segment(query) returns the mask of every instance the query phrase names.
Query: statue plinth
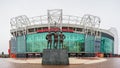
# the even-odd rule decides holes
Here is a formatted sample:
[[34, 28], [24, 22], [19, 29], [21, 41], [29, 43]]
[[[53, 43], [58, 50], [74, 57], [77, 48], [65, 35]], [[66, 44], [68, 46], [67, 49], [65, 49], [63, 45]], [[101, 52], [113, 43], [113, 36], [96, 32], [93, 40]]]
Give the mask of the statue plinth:
[[68, 65], [69, 63], [68, 53], [67, 50], [63, 49], [44, 49], [43, 51], [42, 64], [47, 65]]

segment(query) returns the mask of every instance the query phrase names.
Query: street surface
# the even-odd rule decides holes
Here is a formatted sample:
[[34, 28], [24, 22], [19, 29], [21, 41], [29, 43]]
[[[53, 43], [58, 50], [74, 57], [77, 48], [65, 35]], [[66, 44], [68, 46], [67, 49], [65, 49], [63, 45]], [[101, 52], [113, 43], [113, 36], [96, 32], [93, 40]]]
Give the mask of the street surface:
[[38, 64], [24, 63], [15, 63], [7, 61], [5, 58], [0, 58], [0, 68], [120, 68], [120, 58], [108, 58], [107, 61], [93, 64], [82, 64], [76, 65], [78, 64], [70, 65], [44, 65]]

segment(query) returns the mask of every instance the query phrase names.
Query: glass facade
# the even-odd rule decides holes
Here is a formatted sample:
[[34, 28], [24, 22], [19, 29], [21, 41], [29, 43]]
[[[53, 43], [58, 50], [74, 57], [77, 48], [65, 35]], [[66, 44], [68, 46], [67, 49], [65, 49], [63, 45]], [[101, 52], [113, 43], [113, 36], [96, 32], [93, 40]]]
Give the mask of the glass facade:
[[11, 41], [10, 45], [11, 53], [12, 53], [16, 54], [17, 50], [17, 43], [16, 38], [11, 38], [11, 39], [10, 43]]
[[[64, 34], [66, 38], [64, 39], [63, 48], [67, 49], [69, 51], [67, 52], [73, 53], [86, 52], [91, 53], [96, 52], [109, 53], [113, 53], [114, 45], [114, 40], [107, 37], [102, 37], [99, 39], [95, 40], [95, 37], [93, 36], [88, 35], [87, 37], [83, 34], [76, 33], [64, 32], [62, 33]], [[45, 32], [43, 33], [28, 34], [25, 36], [18, 36], [15, 41], [15, 39], [11, 39], [11, 51], [15, 53], [16, 53], [15, 51], [17, 51], [17, 53], [33, 52], [42, 52], [44, 51], [42, 50], [47, 48], [47, 44], [46, 35], [49, 33]], [[53, 40], [53, 35], [52, 38]], [[53, 42], [52, 43], [53, 45]], [[59, 42], [58, 43], [59, 45]]]
[[17, 39], [17, 53], [25, 53], [26, 51], [26, 45], [25, 40], [25, 36], [18, 36]]
[[92, 53], [94, 52], [94, 36], [88, 35], [85, 37], [85, 52]]
[[94, 52], [100, 52], [101, 42], [101, 37], [96, 37], [94, 43]]
[[[38, 33], [36, 34], [30, 34], [26, 36], [27, 51], [28, 52], [42, 52], [44, 48], [45, 50], [47, 48], [47, 44], [46, 35], [49, 33]], [[79, 52], [83, 50], [84, 42], [84, 35], [83, 34], [71, 33], [65, 33], [67, 32], [63, 33], [64, 34], [66, 38], [64, 40], [64, 44], [63, 42], [64, 48], [65, 48], [70, 52]], [[52, 44], [53, 46], [53, 41]], [[59, 42], [58, 43], [59, 45]]]
[[101, 46], [100, 51], [103, 53], [113, 53], [114, 41], [111, 39], [106, 37], [102, 37], [101, 40]]
[[66, 37], [64, 41], [64, 45], [66, 49], [67, 48], [69, 52], [80, 52], [84, 51], [84, 34], [70, 33], [64, 33], [64, 34]]
[[26, 42], [27, 48], [27, 52], [42, 52], [43, 50], [43, 49], [47, 48], [47, 42], [46, 38], [45, 38], [47, 33], [39, 33], [35, 34], [28, 34], [26, 37]]

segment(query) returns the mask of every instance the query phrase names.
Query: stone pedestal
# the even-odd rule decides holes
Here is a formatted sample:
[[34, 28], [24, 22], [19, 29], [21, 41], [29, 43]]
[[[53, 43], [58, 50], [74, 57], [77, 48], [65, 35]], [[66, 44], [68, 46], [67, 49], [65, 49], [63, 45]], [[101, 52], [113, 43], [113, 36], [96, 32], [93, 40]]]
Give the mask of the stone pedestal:
[[69, 64], [69, 60], [67, 50], [63, 49], [44, 49], [43, 54], [42, 60], [42, 64], [51, 65], [68, 65]]

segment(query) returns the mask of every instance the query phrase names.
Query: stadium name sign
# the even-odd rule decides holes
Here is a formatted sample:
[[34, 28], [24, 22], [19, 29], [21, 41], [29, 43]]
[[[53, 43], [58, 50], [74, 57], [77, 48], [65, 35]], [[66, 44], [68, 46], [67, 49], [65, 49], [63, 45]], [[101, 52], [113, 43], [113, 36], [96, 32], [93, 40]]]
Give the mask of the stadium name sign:
[[[58, 28], [53, 28], [47, 29], [49, 28], [47, 28], [43, 29], [37, 30], [37, 32], [49, 32], [50, 31], [51, 32], [62, 31]], [[62, 32], [73, 32], [75, 30], [71, 29], [64, 28], [63, 27]]]

